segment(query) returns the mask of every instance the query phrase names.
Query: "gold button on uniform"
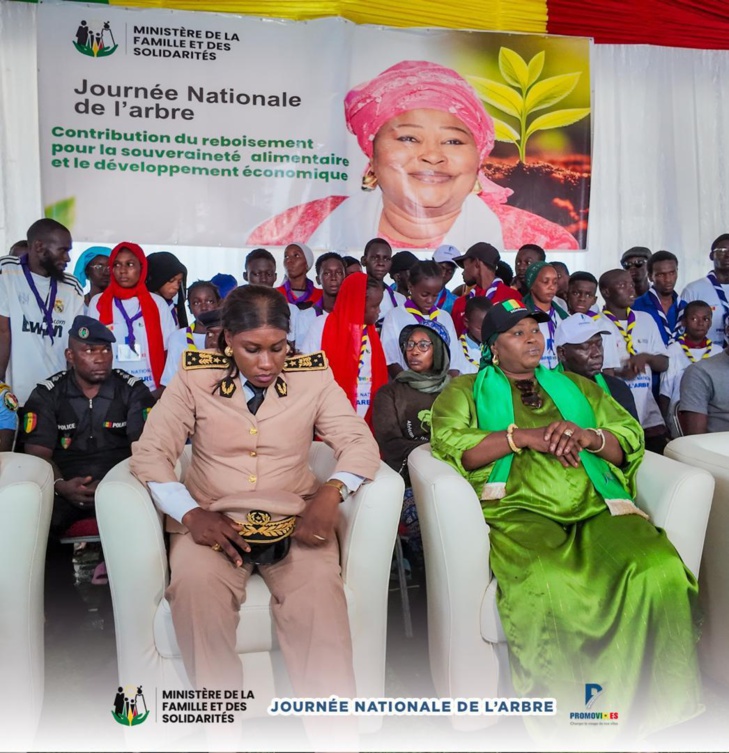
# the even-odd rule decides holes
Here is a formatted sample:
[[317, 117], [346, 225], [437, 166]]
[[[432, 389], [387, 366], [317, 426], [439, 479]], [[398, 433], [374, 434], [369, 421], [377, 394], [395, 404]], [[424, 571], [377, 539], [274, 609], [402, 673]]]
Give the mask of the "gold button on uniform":
[[257, 456], [257, 452], [255, 451], [251, 451], [250, 454], [251, 457], [255, 457]]
[[250, 483], [255, 483], [257, 479], [258, 478], [254, 475], [250, 475], [248, 480], [249, 480]]
[[257, 428], [253, 427], [252, 426], [249, 430], [249, 433], [252, 435], [256, 435], [258, 432]]

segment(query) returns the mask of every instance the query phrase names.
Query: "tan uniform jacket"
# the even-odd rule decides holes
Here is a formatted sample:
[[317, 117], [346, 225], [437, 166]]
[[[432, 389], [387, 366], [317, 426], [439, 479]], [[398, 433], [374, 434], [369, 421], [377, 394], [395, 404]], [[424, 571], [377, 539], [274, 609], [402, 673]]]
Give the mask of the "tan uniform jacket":
[[[221, 498], [239, 495], [262, 498], [269, 492], [292, 492], [302, 498], [313, 493], [320, 485], [308, 465], [308, 456], [314, 432], [335, 451], [337, 461], [335, 471], [346, 471], [371, 480], [378, 470], [380, 461], [378, 447], [365, 422], [356, 415], [344, 392], [335, 381], [331, 369], [317, 370], [284, 371], [266, 393], [265, 399], [255, 416], [249, 411], [240, 376], [230, 382], [236, 387], [228, 396], [216, 385], [229, 372], [219, 368], [200, 368], [191, 370], [179, 370], [148, 417], [142, 436], [132, 447], [131, 471], [142, 483], [178, 481], [174, 468], [189, 436], [192, 441], [192, 460], [185, 477], [185, 486], [201, 507], [219, 509]], [[288, 515], [297, 512], [273, 494], [271, 504], [250, 505], [273, 514]], [[168, 518], [167, 530], [183, 532], [185, 527]]]

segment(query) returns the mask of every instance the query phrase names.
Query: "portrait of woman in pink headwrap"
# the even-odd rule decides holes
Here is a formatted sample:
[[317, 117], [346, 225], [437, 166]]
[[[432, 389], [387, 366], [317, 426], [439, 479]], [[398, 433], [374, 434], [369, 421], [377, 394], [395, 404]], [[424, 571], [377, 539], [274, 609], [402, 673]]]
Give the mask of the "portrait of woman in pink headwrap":
[[578, 249], [577, 240], [564, 228], [539, 216], [505, 204], [512, 190], [499, 186], [485, 176], [483, 166], [494, 145], [494, 124], [473, 88], [454, 70], [428, 61], [402, 61], [348, 92], [344, 102], [346, 124], [369, 161], [362, 179], [362, 190], [351, 196], [331, 196], [294, 207], [256, 227], [246, 243], [286, 245], [295, 237], [316, 248], [359, 249], [367, 239], [376, 236], [386, 238], [394, 248], [434, 248], [445, 243], [463, 249], [483, 240], [503, 249], [517, 249], [525, 243], [535, 243], [547, 249]]

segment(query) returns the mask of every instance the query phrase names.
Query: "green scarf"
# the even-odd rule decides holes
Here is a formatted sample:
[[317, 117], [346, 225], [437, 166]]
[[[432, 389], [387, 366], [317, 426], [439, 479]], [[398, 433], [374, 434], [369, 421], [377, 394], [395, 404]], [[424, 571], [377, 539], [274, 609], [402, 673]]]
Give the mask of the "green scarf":
[[[480, 370], [475, 382], [474, 397], [477, 409], [478, 428], [490, 432], [505, 430], [514, 422], [513, 397], [509, 380], [498, 367], [490, 366]], [[558, 371], [538, 366], [535, 371], [536, 380], [553, 401], [564, 419], [571, 421], [582, 428], [595, 427], [596, 419], [590, 403], [573, 381]], [[612, 515], [637, 514], [647, 518], [646, 514], [634, 505], [628, 492], [614, 474], [608, 463], [597, 455], [583, 450], [579, 454], [584, 469], [598, 494], [603, 498]], [[496, 461], [481, 495], [482, 500], [500, 499], [504, 497], [514, 455], [511, 453]]]
[[[533, 310], [537, 310], [538, 308], [535, 303], [532, 295], [533, 294], [529, 293], [523, 297], [523, 301], [525, 306]], [[555, 311], [561, 320], [565, 319], [570, 315], [560, 307], [553, 302], [550, 304], [551, 308]]]
[[[430, 371], [419, 373], [406, 368], [395, 376], [395, 381], [407, 384], [412, 388], [423, 393], [440, 393], [448, 383], [451, 377], [448, 373], [450, 366], [450, 359], [448, 349], [442, 339], [429, 328], [416, 326], [410, 330], [410, 334], [416, 330], [423, 332], [429, 337], [433, 348], [433, 365]], [[403, 338], [401, 332], [400, 343], [400, 349], [407, 364], [407, 358], [405, 347], [406, 338]]]

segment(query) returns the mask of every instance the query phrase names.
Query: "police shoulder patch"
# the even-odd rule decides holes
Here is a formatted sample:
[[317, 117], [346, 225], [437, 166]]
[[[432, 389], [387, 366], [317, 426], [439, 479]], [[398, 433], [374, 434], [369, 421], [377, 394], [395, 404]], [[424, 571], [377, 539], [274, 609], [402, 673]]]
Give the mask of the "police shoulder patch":
[[228, 369], [231, 364], [231, 359], [221, 354], [209, 351], [201, 351], [185, 350], [183, 353], [183, 361], [182, 365], [184, 370], [209, 369]]
[[38, 386], [42, 386], [49, 390], [52, 390], [68, 372], [66, 371], [61, 371], [38, 383]]
[[284, 365], [284, 371], [290, 372], [295, 371], [315, 371], [326, 370], [329, 365], [325, 354], [322, 350], [311, 354], [297, 355], [287, 358]]
[[133, 386], [138, 383], [142, 381], [140, 378], [134, 376], [122, 369], [116, 368], [112, 370], [114, 374], [124, 380], [129, 386]]

